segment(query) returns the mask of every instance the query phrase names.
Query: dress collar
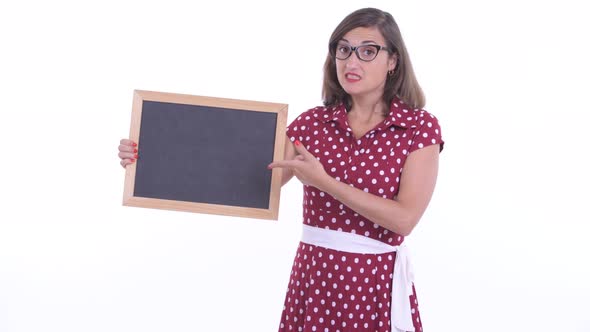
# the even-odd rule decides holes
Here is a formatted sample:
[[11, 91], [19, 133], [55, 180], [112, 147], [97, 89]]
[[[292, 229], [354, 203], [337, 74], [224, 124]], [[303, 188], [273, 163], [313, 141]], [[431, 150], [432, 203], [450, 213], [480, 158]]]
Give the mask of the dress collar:
[[[377, 131], [389, 128], [389, 127], [394, 126], [406, 129], [409, 128], [415, 128], [417, 119], [414, 110], [397, 97], [395, 97], [390, 106], [390, 110], [388, 116], [371, 131]], [[347, 122], [347, 111], [345, 106], [341, 103], [340, 105], [325, 108], [323, 114], [319, 115], [321, 121], [325, 123], [330, 122], [335, 122], [342, 128], [346, 128], [349, 132], [351, 130]]]

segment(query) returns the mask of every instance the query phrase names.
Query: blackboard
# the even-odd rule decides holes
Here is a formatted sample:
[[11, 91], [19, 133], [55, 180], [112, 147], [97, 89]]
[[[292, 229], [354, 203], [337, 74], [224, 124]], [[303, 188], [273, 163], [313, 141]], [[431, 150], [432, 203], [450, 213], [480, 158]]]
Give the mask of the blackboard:
[[268, 164], [283, 157], [287, 111], [287, 105], [283, 104], [170, 93], [134, 90], [130, 138], [138, 143], [138, 158], [136, 162], [126, 167], [126, 174], [123, 205], [132, 206], [278, 220], [278, 209], [280, 193], [280, 171], [267, 169]]

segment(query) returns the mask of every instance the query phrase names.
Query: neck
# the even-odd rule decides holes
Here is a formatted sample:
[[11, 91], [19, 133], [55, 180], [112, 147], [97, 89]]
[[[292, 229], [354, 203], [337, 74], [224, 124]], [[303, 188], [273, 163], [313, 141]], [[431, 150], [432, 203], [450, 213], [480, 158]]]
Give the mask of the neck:
[[357, 117], [363, 119], [369, 120], [377, 115], [383, 118], [385, 113], [386, 115], [389, 110], [389, 107], [383, 101], [381, 97], [377, 98], [356, 98], [352, 98], [352, 102], [351, 113]]

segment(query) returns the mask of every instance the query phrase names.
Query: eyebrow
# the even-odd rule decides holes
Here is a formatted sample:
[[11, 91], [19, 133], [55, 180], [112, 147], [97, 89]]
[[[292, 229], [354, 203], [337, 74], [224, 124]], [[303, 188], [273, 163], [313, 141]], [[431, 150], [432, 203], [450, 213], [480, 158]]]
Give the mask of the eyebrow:
[[[364, 40], [366, 41], [362, 41], [361, 44], [379, 44], [376, 41], [372, 40]], [[350, 42], [344, 38], [340, 38], [342, 39], [339, 41], [344, 41], [350, 44]]]

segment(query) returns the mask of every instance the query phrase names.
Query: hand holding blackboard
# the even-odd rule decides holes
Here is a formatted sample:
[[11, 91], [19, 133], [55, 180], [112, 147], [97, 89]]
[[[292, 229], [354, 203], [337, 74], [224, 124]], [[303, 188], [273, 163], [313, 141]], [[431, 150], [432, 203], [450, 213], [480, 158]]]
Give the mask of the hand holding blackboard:
[[118, 148], [119, 152], [118, 155], [121, 160], [120, 161], [121, 166], [124, 168], [128, 165], [133, 163], [138, 158], [137, 151], [138, 153], [137, 147], [137, 143], [131, 140], [127, 139], [121, 139], [120, 144]]
[[281, 181], [280, 170], [271, 171], [266, 168], [269, 163], [283, 158], [287, 109], [287, 104], [280, 104], [146, 91], [135, 91], [133, 105], [130, 138], [120, 140], [119, 151], [121, 165], [127, 169], [123, 205], [268, 219], [278, 219], [278, 209]]

